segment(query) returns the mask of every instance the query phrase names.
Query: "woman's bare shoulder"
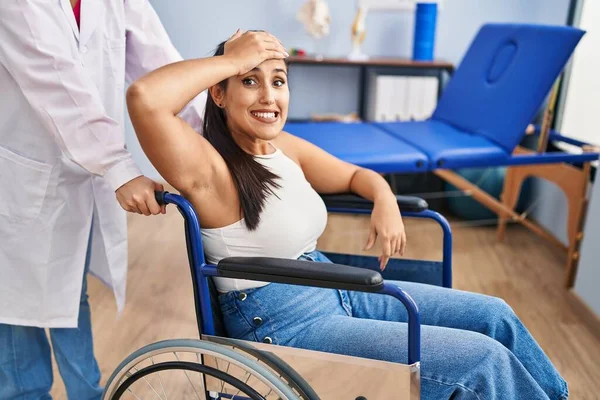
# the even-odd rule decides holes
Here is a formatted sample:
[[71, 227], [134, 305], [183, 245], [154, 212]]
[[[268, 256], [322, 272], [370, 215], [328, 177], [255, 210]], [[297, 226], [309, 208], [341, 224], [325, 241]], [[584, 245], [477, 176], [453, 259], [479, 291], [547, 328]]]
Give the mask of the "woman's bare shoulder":
[[300, 164], [299, 159], [302, 144], [300, 143], [301, 139], [287, 132], [283, 131], [278, 134], [276, 138], [272, 140], [272, 144], [276, 147], [280, 149], [284, 154], [298, 164]]

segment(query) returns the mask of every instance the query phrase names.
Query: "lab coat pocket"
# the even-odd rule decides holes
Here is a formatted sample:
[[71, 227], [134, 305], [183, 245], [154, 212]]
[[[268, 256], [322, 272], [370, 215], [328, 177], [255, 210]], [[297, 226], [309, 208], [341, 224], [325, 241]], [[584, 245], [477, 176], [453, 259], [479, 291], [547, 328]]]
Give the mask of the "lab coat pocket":
[[23, 222], [36, 218], [40, 213], [46, 194], [53, 166], [51, 165], [32, 160], [17, 154], [0, 146], [0, 215], [7, 217], [12, 220]]

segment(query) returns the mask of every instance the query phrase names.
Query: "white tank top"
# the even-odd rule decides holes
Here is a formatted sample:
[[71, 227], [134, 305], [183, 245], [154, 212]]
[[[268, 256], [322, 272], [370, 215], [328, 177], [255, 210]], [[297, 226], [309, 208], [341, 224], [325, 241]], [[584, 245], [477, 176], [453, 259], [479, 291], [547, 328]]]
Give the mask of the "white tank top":
[[[281, 187], [272, 189], [276, 196], [271, 195], [266, 199], [258, 227], [252, 231], [248, 231], [243, 219], [225, 227], [201, 230], [206, 261], [210, 264], [217, 264], [222, 258], [238, 256], [243, 257], [271, 257], [295, 259], [304, 253], [315, 250], [317, 241], [325, 229], [327, 221], [327, 210], [321, 198], [306, 179], [301, 168], [276, 147], [272, 154], [255, 156], [255, 160], [267, 167], [281, 179], [275, 180]], [[225, 292], [265, 286], [267, 282], [228, 278], [214, 277], [218, 292]]]

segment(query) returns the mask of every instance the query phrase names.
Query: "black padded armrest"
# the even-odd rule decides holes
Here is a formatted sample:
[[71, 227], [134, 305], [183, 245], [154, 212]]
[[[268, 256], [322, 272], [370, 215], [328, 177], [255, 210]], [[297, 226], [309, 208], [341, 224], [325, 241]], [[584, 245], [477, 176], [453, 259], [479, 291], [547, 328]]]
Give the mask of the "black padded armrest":
[[[365, 209], [372, 210], [373, 206], [373, 202], [355, 194], [339, 194], [331, 195], [320, 195], [324, 201], [327, 208], [346, 208]], [[412, 212], [421, 212], [428, 209], [428, 203], [422, 198], [411, 196], [404, 196], [396, 195], [398, 205], [401, 211]]]
[[328, 288], [374, 292], [379, 291], [383, 286], [383, 279], [379, 272], [367, 269], [337, 264], [266, 257], [229, 257], [221, 260], [217, 266], [217, 276], [223, 277], [302, 285]]

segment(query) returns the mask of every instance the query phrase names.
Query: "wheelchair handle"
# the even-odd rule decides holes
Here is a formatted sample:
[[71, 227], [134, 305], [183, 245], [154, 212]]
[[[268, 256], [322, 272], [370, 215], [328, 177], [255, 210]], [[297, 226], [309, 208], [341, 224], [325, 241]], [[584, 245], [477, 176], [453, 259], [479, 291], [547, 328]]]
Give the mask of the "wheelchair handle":
[[167, 202], [165, 200], [165, 195], [169, 193], [170, 192], [164, 191], [155, 191], [154, 194], [155, 194], [155, 198], [158, 203], [158, 204], [162, 206], [167, 204]]

